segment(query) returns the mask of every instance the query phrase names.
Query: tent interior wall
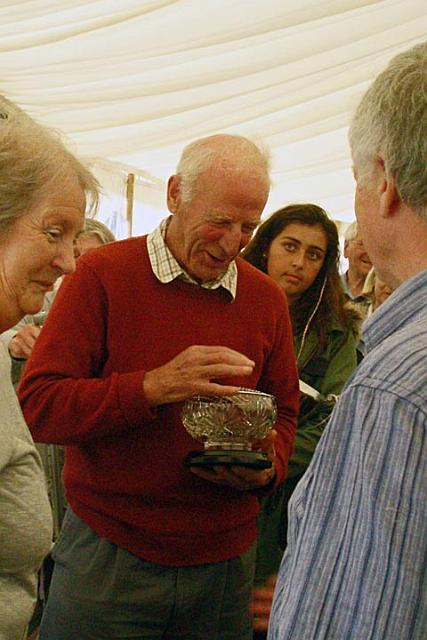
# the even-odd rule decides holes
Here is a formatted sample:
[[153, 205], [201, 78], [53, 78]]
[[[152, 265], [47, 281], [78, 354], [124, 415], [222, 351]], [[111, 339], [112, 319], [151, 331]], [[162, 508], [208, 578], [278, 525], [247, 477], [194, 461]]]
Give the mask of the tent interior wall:
[[[0, 90], [39, 120], [65, 133], [73, 151], [90, 161], [104, 191], [98, 217], [109, 224], [119, 238], [151, 231], [165, 213], [165, 181], [174, 171], [182, 147], [195, 138], [219, 132], [243, 134], [265, 143], [272, 152], [272, 191], [264, 215], [289, 202], [312, 201], [324, 207], [342, 228], [354, 219], [353, 202], [354, 186], [346, 132], [353, 108], [371, 81], [395, 54], [427, 38], [427, 5], [425, 0], [263, 0], [107, 0], [30, 0], [0, 3]], [[132, 225], [126, 193], [129, 173], [134, 176]]]

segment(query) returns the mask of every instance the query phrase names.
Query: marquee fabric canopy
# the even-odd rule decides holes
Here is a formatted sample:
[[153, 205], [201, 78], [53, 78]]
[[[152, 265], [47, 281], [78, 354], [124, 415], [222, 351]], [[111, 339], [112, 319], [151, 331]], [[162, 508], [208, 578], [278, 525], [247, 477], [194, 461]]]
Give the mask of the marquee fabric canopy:
[[194, 0], [23, 0], [14, 2], [0, 1], [0, 91], [41, 121], [64, 132], [75, 152], [94, 161], [107, 179], [133, 172], [161, 193], [184, 145], [197, 137], [223, 132], [247, 135], [266, 143], [272, 150], [273, 188], [265, 213], [291, 201], [314, 201], [324, 206], [337, 221], [353, 220], [353, 180], [346, 134], [352, 110], [371, 81], [395, 54], [427, 38], [427, 3], [423, 0]]

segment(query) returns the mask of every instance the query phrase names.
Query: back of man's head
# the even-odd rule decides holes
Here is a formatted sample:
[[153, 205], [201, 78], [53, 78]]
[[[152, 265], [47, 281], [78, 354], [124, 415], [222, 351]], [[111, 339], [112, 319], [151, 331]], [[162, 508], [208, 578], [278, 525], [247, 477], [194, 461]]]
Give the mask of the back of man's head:
[[181, 187], [181, 194], [183, 201], [189, 201], [193, 196], [197, 188], [197, 183], [200, 177], [210, 172], [215, 172], [217, 176], [233, 173], [237, 178], [242, 175], [250, 173], [265, 182], [267, 191], [270, 185], [269, 173], [270, 159], [268, 151], [247, 138], [241, 136], [225, 134], [218, 134], [196, 140], [185, 147], [177, 167], [176, 174], [180, 177]]
[[388, 66], [376, 79], [359, 104], [350, 128], [349, 137], [355, 167], [358, 173], [358, 182], [367, 181], [376, 158], [380, 157], [383, 161], [386, 175], [393, 178], [399, 195], [403, 203], [427, 221], [427, 41], [393, 58]]
[[357, 221], [353, 221], [346, 229], [344, 235], [344, 239], [347, 243], [353, 240], [357, 237], [358, 231]]

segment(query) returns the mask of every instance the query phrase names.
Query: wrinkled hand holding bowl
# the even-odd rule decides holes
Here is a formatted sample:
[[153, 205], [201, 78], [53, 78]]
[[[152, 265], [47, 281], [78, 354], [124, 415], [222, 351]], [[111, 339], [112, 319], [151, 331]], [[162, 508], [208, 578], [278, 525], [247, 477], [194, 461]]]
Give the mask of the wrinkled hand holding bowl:
[[182, 421], [188, 433], [194, 438], [204, 443], [205, 449], [250, 450], [252, 441], [264, 438], [274, 425], [277, 414], [276, 402], [274, 396], [252, 389], [243, 389], [234, 395], [225, 397], [207, 397], [197, 396], [185, 402], [182, 414]]

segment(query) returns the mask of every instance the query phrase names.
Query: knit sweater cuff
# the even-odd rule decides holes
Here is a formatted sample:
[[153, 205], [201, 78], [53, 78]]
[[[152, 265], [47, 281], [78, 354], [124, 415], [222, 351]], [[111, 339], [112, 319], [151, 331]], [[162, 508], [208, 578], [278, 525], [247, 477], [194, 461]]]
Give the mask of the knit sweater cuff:
[[144, 421], [151, 421], [155, 419], [157, 415], [156, 409], [148, 406], [143, 389], [144, 371], [136, 371], [138, 372], [124, 373], [119, 375], [118, 386], [118, 393], [120, 406], [124, 416], [131, 426], [139, 425]]

